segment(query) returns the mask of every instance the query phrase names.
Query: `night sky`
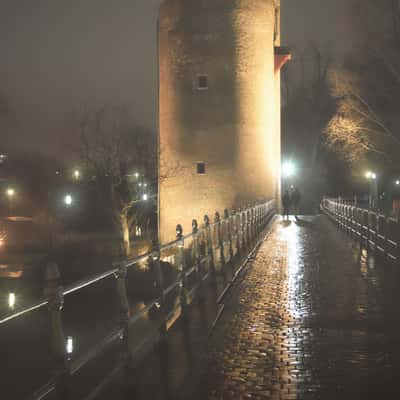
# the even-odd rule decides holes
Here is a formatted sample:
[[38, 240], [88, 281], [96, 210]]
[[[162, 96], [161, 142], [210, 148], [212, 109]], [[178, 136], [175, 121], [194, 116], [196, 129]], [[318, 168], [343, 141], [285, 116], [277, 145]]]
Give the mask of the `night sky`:
[[[156, 25], [157, 11], [160, 0], [92, 0], [82, 1], [26, 0], [0, 0], [0, 92], [7, 97], [16, 119], [2, 117], [0, 123], [0, 147], [3, 139], [9, 142], [11, 134], [13, 143], [24, 149], [50, 151], [59, 156], [66, 151], [73, 123], [73, 110], [86, 105], [121, 104], [129, 107], [138, 123], [153, 129], [157, 126], [157, 104]], [[339, 7], [346, 0], [282, 0], [282, 27], [283, 43], [299, 50], [310, 41], [315, 41], [325, 48], [333, 47], [340, 51], [343, 47], [341, 16], [344, 10]]]

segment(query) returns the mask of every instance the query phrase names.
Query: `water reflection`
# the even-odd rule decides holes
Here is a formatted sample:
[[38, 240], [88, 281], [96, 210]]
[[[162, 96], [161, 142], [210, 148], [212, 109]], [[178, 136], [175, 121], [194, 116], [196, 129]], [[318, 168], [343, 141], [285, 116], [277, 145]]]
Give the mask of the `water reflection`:
[[73, 353], [74, 347], [73, 337], [72, 336], [68, 336], [66, 340], [66, 352], [68, 355], [69, 356]]
[[302, 315], [301, 308], [298, 307], [297, 299], [297, 295], [299, 291], [299, 282], [300, 260], [299, 254], [301, 253], [302, 249], [300, 248], [299, 237], [299, 229], [295, 224], [291, 224], [292, 220], [288, 221], [284, 221], [282, 232], [282, 236], [285, 241], [287, 246], [288, 268], [287, 272], [288, 276], [288, 303], [287, 305], [291, 318], [300, 318]]
[[15, 293], [9, 293], [8, 300], [8, 304], [11, 309], [13, 309], [15, 305], [16, 301], [16, 298]]
[[0, 264], [0, 278], [17, 279], [21, 278], [23, 276], [24, 272], [23, 266], [19, 265], [14, 265]]

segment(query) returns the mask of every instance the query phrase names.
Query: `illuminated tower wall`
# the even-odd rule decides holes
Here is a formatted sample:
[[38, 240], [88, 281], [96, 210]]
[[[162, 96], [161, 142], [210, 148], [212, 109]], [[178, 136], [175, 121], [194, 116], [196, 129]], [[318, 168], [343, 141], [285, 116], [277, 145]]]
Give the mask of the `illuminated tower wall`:
[[158, 37], [159, 43], [159, 138], [160, 152], [159, 173], [160, 177], [159, 198], [160, 240], [164, 242], [174, 239], [175, 225], [181, 222], [185, 233], [190, 233], [192, 217], [202, 223], [205, 213], [213, 217], [216, 210], [222, 213], [225, 208], [234, 208], [258, 201], [279, 197], [280, 165], [280, 92], [279, 63], [276, 58], [274, 48], [279, 45], [279, 1], [269, 0], [165, 0], [160, 8]]

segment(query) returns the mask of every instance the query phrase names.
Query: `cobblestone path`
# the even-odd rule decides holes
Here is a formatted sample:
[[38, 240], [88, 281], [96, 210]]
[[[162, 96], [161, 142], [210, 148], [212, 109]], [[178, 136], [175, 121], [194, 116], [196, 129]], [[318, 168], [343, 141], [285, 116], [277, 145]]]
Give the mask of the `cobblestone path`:
[[277, 222], [259, 250], [251, 265], [226, 301], [226, 310], [211, 340], [207, 371], [193, 392], [184, 398], [213, 399], [354, 399], [399, 398], [400, 358], [399, 274], [396, 267], [389, 265], [379, 265], [324, 217], [304, 218], [299, 222]]
[[165, 352], [155, 353], [135, 370], [130, 381], [135, 381], [135, 395], [121, 395], [121, 386], [115, 385], [100, 399], [208, 400], [279, 399], [319, 400], [400, 399], [400, 267], [376, 259], [347, 236], [323, 215], [289, 222], [276, 221], [256, 254], [224, 300], [225, 309], [212, 335], [208, 337], [208, 329], [215, 316], [215, 298], [210, 294], [206, 301], [191, 309], [189, 323], [175, 326], [169, 334]]

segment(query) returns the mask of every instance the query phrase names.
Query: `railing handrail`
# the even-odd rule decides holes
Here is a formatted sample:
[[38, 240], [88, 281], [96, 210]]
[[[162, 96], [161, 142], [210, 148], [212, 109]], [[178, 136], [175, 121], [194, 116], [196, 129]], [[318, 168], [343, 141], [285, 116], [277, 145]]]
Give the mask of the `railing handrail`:
[[[113, 268], [74, 283], [65, 288], [61, 287], [59, 271], [57, 265], [49, 265], [46, 271], [46, 281], [45, 294], [46, 298], [0, 320], [1, 325], [47, 305], [49, 312], [54, 358], [57, 364], [56, 369], [57, 373], [31, 397], [36, 400], [42, 399], [55, 390], [65, 393], [65, 379], [74, 374], [105, 350], [111, 343], [120, 338], [124, 344], [126, 354], [130, 353], [129, 336], [131, 326], [155, 307], [162, 313], [158, 328], [159, 335], [164, 335], [176, 319], [172, 319], [176, 312], [186, 315], [188, 302], [196, 296], [198, 291], [203, 293], [203, 282], [210, 276], [215, 275], [217, 265], [224, 267], [228, 262], [241, 259], [244, 263], [237, 270], [220, 297], [224, 295], [248, 260], [248, 257], [241, 258], [249, 251], [253, 252], [260, 235], [264, 230], [275, 212], [275, 199], [230, 213], [226, 209], [222, 218], [219, 213], [215, 213], [215, 222], [211, 223], [207, 216], [200, 228], [195, 222], [191, 233], [184, 235], [181, 226], [177, 225], [177, 239], [159, 247], [155, 246], [152, 250], [140, 256], [113, 263]], [[98, 342], [91, 346], [76, 358], [68, 358], [65, 347], [65, 339], [62, 318], [64, 297], [95, 284], [111, 276], [116, 278], [121, 317], [118, 327], [116, 327]], [[130, 310], [131, 305], [127, 290], [127, 272], [129, 268], [145, 261], [156, 274], [155, 283], [158, 294], [145, 306], [131, 315]], [[174, 281], [166, 288], [164, 284], [163, 272], [161, 268], [162, 252], [169, 258], [171, 247], [175, 250], [173, 262], [178, 273]], [[169, 310], [166, 304], [166, 297], [176, 290], [179, 301]], [[196, 283], [191, 288], [188, 279], [194, 274]], [[192, 239], [187, 248], [183, 247], [188, 239]], [[187, 265], [186, 257], [189, 253], [191, 263]], [[203, 269], [204, 264], [209, 265], [208, 270]], [[121, 362], [126, 364], [126, 359], [122, 357]]]
[[[324, 198], [321, 203], [321, 208], [336, 222], [347, 231], [354, 234], [360, 239], [361, 245], [365, 241], [368, 249], [372, 245], [373, 248], [379, 251], [392, 260], [400, 261], [400, 221], [392, 217], [386, 216], [377, 211], [358, 207], [356, 205], [346, 204], [337, 199], [329, 198]], [[394, 225], [398, 228], [394, 231], [390, 231], [390, 227]], [[343, 210], [354, 210], [349, 214]], [[394, 249], [390, 249], [387, 244], [391, 245]], [[384, 223], [380, 223], [383, 219]]]
[[[128, 268], [146, 260], [157, 253], [168, 250], [173, 247], [181, 241], [189, 239], [194, 236], [193, 231], [179, 238], [160, 246], [159, 251], [150, 250], [150, 251], [142, 255], [129, 259], [120, 261], [116, 263], [118, 266], [101, 273], [98, 273], [69, 285], [64, 289], [63, 294], [65, 296], [92, 285], [117, 273], [120, 266]], [[41, 299], [26, 306], [22, 309], [12, 314], [0, 319], [0, 325], [45, 306], [48, 304], [47, 299]], [[270, 200], [263, 203], [248, 207], [242, 210], [232, 210], [232, 214], [227, 217], [222, 218], [221, 222], [228, 220], [235, 215], [246, 213], [250, 210], [256, 208], [269, 204], [273, 204], [275, 200]], [[219, 224], [219, 222], [210, 222], [208, 226], [203, 225], [199, 228], [199, 232], [208, 228], [212, 228]]]

